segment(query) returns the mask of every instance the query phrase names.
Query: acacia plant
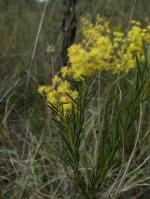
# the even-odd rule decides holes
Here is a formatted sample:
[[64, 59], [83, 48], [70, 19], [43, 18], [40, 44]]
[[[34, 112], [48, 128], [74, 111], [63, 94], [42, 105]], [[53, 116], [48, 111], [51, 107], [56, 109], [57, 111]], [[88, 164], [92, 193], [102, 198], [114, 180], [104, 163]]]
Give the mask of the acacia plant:
[[[46, 103], [53, 113], [53, 119], [58, 127], [62, 139], [64, 143], [66, 158], [67, 163], [73, 171], [75, 184], [79, 188], [80, 198], [95, 199], [102, 197], [109, 198], [109, 194], [114, 197], [122, 192], [119, 190], [126, 179], [127, 180], [130, 174], [135, 175], [130, 169], [130, 164], [137, 147], [137, 139], [133, 145], [133, 152], [130, 157], [126, 168], [123, 167], [124, 160], [121, 155], [130, 139], [130, 137], [139, 138], [139, 134], [133, 133], [133, 127], [135, 122], [139, 122], [139, 117], [141, 113], [143, 103], [148, 99], [149, 89], [149, 76], [148, 47], [150, 43], [150, 26], [142, 28], [141, 24], [136, 21], [132, 21], [132, 25], [128, 33], [126, 34], [117, 29], [111, 30], [108, 21], [98, 17], [96, 26], [87, 20], [83, 19], [83, 27], [82, 31], [83, 39], [80, 44], [73, 44], [68, 50], [69, 65], [61, 68], [61, 72], [53, 77], [51, 85], [44, 86], [40, 86], [38, 90], [46, 96]], [[90, 114], [87, 111], [88, 104], [90, 104], [93, 96], [96, 96], [97, 90], [101, 92], [100, 98], [104, 98], [97, 103], [102, 103], [101, 113], [98, 121], [99, 123], [97, 131], [97, 144], [92, 144], [88, 147], [81, 147], [81, 144], [85, 138], [86, 130], [83, 126]], [[90, 160], [83, 162], [83, 154], [91, 153]], [[105, 84], [101, 86], [102, 89], [98, 90], [97, 85], [103, 83], [103, 76], [105, 80]], [[108, 113], [111, 105], [112, 107], [111, 115]], [[106, 191], [109, 187], [111, 187], [111, 191]], [[136, 172], [135, 178], [139, 177]], [[105, 92], [100, 91], [103, 89]], [[109, 126], [111, 119], [111, 125]]]

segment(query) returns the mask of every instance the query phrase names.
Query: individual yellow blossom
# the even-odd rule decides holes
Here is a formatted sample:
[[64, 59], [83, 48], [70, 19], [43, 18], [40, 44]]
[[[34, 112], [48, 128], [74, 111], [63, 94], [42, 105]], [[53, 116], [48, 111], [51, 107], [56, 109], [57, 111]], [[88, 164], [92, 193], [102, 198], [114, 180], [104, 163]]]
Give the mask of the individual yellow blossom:
[[62, 104], [69, 103], [68, 96], [64, 95], [61, 95], [60, 97], [60, 101]]
[[141, 26], [141, 23], [139, 21], [133, 20], [131, 22], [132, 25]]
[[73, 68], [67, 67], [62, 67], [61, 70], [61, 74], [63, 78], [68, 77], [66, 76], [71, 76], [73, 72], [72, 69]]
[[49, 86], [39, 86], [38, 88], [38, 92], [42, 94], [43, 93], [48, 93], [52, 91], [51, 87]]
[[119, 31], [115, 31], [114, 33], [113, 31], [113, 35], [117, 38], [122, 38], [124, 35], [125, 34]]
[[60, 83], [61, 82], [61, 78], [57, 75], [55, 75], [52, 79], [52, 83], [55, 85]]
[[65, 117], [68, 113], [69, 115], [69, 113], [72, 108], [72, 104], [70, 103], [66, 104], [63, 104], [63, 106]]
[[56, 91], [55, 90], [51, 90], [53, 91], [46, 93], [47, 95], [47, 99], [48, 105], [49, 103], [54, 105], [55, 106], [59, 105], [58, 104], [58, 102], [57, 95], [58, 95]]
[[57, 88], [57, 91], [60, 93], [64, 93], [70, 90], [70, 85], [68, 81], [66, 79], [65, 81], [61, 81]]
[[114, 32], [113, 34], [114, 38], [114, 40], [113, 38], [114, 43], [118, 43], [119, 44], [123, 42], [123, 40], [124, 34], [120, 32]]

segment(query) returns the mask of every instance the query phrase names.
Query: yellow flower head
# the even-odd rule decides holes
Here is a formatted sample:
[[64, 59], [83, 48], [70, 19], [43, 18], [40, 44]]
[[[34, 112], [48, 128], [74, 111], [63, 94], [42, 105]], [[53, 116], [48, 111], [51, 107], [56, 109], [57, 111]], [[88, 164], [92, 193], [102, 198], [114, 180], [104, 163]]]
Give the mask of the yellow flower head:
[[70, 85], [68, 81], [66, 79], [65, 81], [61, 81], [57, 88], [57, 91], [60, 93], [64, 93], [70, 90]]
[[72, 68], [68, 67], [62, 67], [61, 70], [61, 74], [63, 78], [64, 78], [68, 76], [68, 77], [72, 75], [73, 73]]
[[61, 82], [61, 78], [59, 76], [55, 75], [52, 79], [52, 83], [55, 85], [60, 83]]

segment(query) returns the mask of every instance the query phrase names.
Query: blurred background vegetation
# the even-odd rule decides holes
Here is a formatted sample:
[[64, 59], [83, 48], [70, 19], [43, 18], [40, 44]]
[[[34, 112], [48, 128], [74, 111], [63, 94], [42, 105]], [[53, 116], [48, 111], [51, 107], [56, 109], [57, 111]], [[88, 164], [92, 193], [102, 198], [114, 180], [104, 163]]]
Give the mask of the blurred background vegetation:
[[[50, 75], [62, 65], [62, 54], [64, 34], [63, 27], [65, 4], [65, 0], [51, 0], [42, 3], [35, 0], [1, 0], [0, 3], [0, 198], [5, 199], [10, 198], [14, 199], [29, 198], [35, 199], [42, 198], [62, 198], [69, 199], [72, 188], [66, 176], [61, 158], [58, 154], [62, 147], [54, 125], [47, 115], [43, 101], [36, 91], [37, 84], [46, 84], [50, 82]], [[75, 41], [80, 41], [81, 37], [80, 31], [81, 29], [81, 24], [80, 22], [82, 17], [87, 17], [94, 21], [97, 13], [111, 21], [112, 26], [120, 26], [126, 31], [133, 10], [132, 18], [140, 21], [144, 24], [150, 22], [150, 4], [149, 0], [135, 0], [77, 0], [75, 9], [76, 19]], [[124, 198], [133, 198], [127, 194]], [[38, 36], [39, 25], [42, 25], [40, 29]], [[36, 38], [39, 38], [36, 44]], [[42, 24], [40, 23], [43, 16]], [[75, 194], [74, 198], [78, 198]], [[135, 2], [135, 8], [133, 8]]]

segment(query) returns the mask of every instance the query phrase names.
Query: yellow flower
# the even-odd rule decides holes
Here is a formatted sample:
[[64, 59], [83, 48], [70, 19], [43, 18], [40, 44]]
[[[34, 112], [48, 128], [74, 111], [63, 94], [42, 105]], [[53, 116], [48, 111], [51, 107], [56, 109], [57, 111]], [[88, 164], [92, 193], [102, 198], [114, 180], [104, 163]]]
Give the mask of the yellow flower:
[[133, 20], [131, 22], [132, 25], [141, 26], [141, 23], [139, 21]]
[[49, 86], [39, 86], [38, 88], [38, 92], [42, 94], [43, 93], [48, 93], [52, 91], [51, 87]]
[[55, 85], [60, 83], [61, 82], [61, 78], [59, 76], [55, 75], [52, 79], [52, 83]]
[[66, 79], [65, 81], [61, 81], [57, 88], [57, 91], [60, 93], [64, 93], [70, 90], [70, 85], [68, 81]]
[[54, 90], [48, 93], [47, 94], [47, 102], [53, 104], [55, 106], [57, 106], [58, 102], [57, 96], [57, 92]]
[[61, 74], [63, 78], [68, 77], [66, 76], [71, 76], [73, 72], [72, 69], [73, 68], [67, 67], [62, 67], [61, 70]]
[[69, 113], [72, 108], [72, 104], [70, 103], [66, 104], [63, 104], [63, 106], [65, 117], [68, 113], [69, 115]]

